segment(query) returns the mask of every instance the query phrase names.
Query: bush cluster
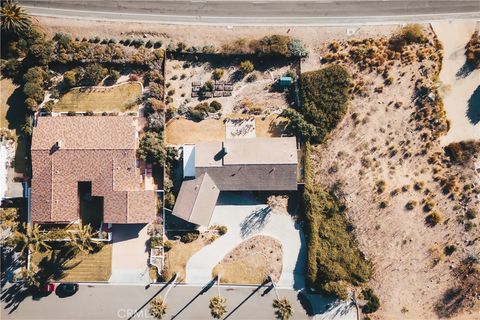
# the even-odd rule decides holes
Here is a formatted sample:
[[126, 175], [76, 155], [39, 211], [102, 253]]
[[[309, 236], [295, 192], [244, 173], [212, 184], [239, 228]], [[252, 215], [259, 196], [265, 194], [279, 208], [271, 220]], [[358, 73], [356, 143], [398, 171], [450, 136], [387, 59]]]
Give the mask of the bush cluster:
[[317, 71], [303, 73], [300, 78], [301, 90], [301, 108], [299, 111], [307, 122], [315, 126], [316, 130], [316, 134], [311, 138], [312, 142], [320, 142], [324, 141], [328, 133], [333, 130], [346, 114], [349, 97], [348, 91], [350, 87], [350, 76], [347, 71], [342, 67], [337, 65], [333, 65]]
[[266, 55], [290, 57], [307, 57], [308, 52], [304, 44], [301, 40], [292, 38], [284, 35], [269, 35], [271, 36], [266, 36], [260, 39], [249, 40], [241, 38], [226, 44], [222, 46], [222, 53], [227, 54], [253, 54], [261, 56]]
[[188, 114], [189, 118], [195, 121], [199, 121], [203, 120], [207, 117], [209, 113], [214, 113], [220, 111], [222, 107], [221, 103], [215, 100], [214, 100], [210, 102], [210, 104], [206, 102], [203, 102], [198, 104], [194, 107], [189, 107], [187, 111], [187, 116]]
[[467, 44], [465, 48], [466, 50], [467, 61], [471, 64], [477, 69], [480, 68], [480, 35], [478, 31], [476, 31], [472, 36], [472, 37]]
[[464, 165], [468, 163], [476, 154], [480, 153], [480, 142], [473, 140], [469, 140], [467, 141], [455, 142], [451, 143], [444, 148], [446, 154], [454, 164]]
[[305, 161], [305, 188], [303, 196], [307, 223], [308, 253], [307, 266], [307, 281], [310, 287], [314, 288], [344, 299], [347, 283], [355, 285], [368, 281], [372, 273], [371, 265], [364, 257], [362, 253], [358, 248], [354, 237], [351, 231], [351, 226], [345, 214], [345, 208], [339, 201], [332, 192], [328, 192], [314, 182], [309, 156], [309, 147], [307, 146]]

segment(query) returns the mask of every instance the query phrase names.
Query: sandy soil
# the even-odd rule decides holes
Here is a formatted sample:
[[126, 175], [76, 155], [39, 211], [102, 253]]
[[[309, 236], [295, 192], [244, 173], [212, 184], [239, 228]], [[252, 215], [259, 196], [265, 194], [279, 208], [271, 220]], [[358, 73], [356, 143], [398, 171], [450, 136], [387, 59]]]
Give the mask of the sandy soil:
[[60, 31], [70, 33], [81, 38], [94, 36], [124, 38], [138, 38], [142, 37], [162, 40], [165, 44], [183, 42], [190, 46], [194, 45], [201, 46], [209, 45], [220, 46], [224, 43], [239, 38], [257, 38], [272, 34], [285, 34], [302, 39], [311, 50], [316, 48], [325, 41], [341, 38], [354, 37], [368, 37], [389, 34], [395, 27], [394, 25], [378, 26], [346, 27], [326, 27], [322, 28], [314, 27], [251, 27], [241, 26], [237, 27], [217, 26], [200, 26], [168, 25], [141, 23], [128, 23], [128, 30], [124, 22], [106, 21], [92, 21], [88, 20], [45, 17], [35, 17], [50, 37]]
[[[200, 122], [196, 122], [182, 118], [170, 120], [166, 126], [166, 137], [167, 143], [177, 145], [200, 142], [217, 141], [223, 141], [225, 138], [225, 127], [224, 118], [218, 119], [208, 119]], [[282, 135], [285, 130], [285, 120], [277, 115], [272, 115], [265, 117], [255, 117], [256, 137], [277, 137]], [[238, 118], [238, 115], [233, 115], [234, 118]]]
[[479, 28], [479, 24], [474, 21], [458, 22], [441, 22], [433, 23], [432, 26], [435, 32], [444, 46], [444, 54], [442, 70], [440, 74], [441, 88], [443, 94], [443, 98], [447, 115], [451, 122], [451, 127], [449, 133], [441, 139], [443, 145], [454, 142], [471, 139], [480, 139], [480, 123], [474, 124], [467, 118], [467, 109], [468, 101], [474, 91], [480, 84], [480, 69], [475, 70], [469, 74], [457, 75], [466, 61], [465, 50], [465, 46], [470, 39], [474, 31]]
[[[413, 118], [417, 113], [412, 99], [415, 80], [423, 78], [419, 65], [429, 70], [435, 66], [432, 62], [415, 60], [411, 63], [395, 63], [389, 73], [393, 75], [394, 83], [384, 87], [382, 93], [374, 93], [374, 89], [383, 83], [382, 77], [375, 72], [359, 71], [350, 63], [345, 64], [360, 79], [365, 81], [366, 97], [356, 95], [346, 116], [324, 145], [317, 146], [314, 158], [317, 163], [316, 178], [319, 183], [339, 187], [337, 193], [345, 202], [349, 209], [348, 214], [356, 228], [355, 232], [361, 249], [375, 266], [375, 275], [371, 284], [380, 297], [382, 304], [381, 309], [371, 318], [378, 319], [438, 319], [433, 307], [454, 283], [450, 268], [469, 255], [479, 251], [479, 244], [465, 245], [478, 235], [478, 227], [467, 233], [457, 221], [464, 213], [465, 205], [459, 200], [460, 196], [445, 195], [435, 177], [438, 172], [447, 177], [459, 177], [460, 191], [465, 184], [471, 185], [476, 179], [473, 167], [449, 167], [429, 162], [429, 157], [435, 154], [442, 159], [443, 152], [439, 139]], [[426, 199], [434, 199], [437, 211], [443, 216], [442, 223], [434, 227], [427, 226], [425, 222], [426, 213], [421, 206]], [[446, 244], [454, 244], [458, 250], [450, 256], [446, 256], [443, 251]], [[413, 210], [406, 210], [405, 205], [410, 199], [419, 202]], [[471, 200], [469, 206], [478, 208], [479, 202], [471, 195], [464, 195]], [[378, 191], [379, 180], [385, 182], [385, 190]], [[425, 137], [432, 140], [428, 147], [422, 142]], [[387, 204], [385, 209], [379, 208], [382, 200]], [[419, 188], [413, 188], [417, 181]]]
[[[251, 75], [244, 76], [240, 74], [239, 69], [240, 60], [229, 60], [225, 58], [203, 62], [175, 60], [168, 60], [166, 64], [166, 78], [167, 92], [174, 90], [175, 93], [171, 95], [173, 102], [173, 106], [185, 108], [196, 106], [200, 102], [210, 102], [217, 99], [222, 105], [221, 114], [227, 114], [231, 113], [235, 110], [241, 109], [245, 105], [249, 105], [262, 109], [262, 113], [267, 114], [273, 112], [279, 112], [288, 106], [283, 92], [274, 92], [270, 90], [271, 87], [280, 76], [285, 74], [290, 68], [288, 65], [281, 66], [277, 68], [269, 68], [268, 70], [256, 71], [252, 73], [257, 79], [254, 81], [247, 81]], [[199, 82], [203, 85], [207, 81], [215, 81], [212, 75], [213, 71], [218, 68], [225, 72], [219, 81], [233, 83], [233, 88], [232, 95], [228, 97], [215, 97], [207, 99], [200, 99], [196, 97], [192, 97], [192, 82]]]
[[261, 283], [270, 274], [275, 282], [280, 278], [282, 267], [282, 245], [280, 241], [271, 237], [258, 235], [251, 238], [243, 242], [225, 256], [217, 265], [213, 270], [213, 276], [220, 274], [222, 283], [239, 283], [244, 284]]

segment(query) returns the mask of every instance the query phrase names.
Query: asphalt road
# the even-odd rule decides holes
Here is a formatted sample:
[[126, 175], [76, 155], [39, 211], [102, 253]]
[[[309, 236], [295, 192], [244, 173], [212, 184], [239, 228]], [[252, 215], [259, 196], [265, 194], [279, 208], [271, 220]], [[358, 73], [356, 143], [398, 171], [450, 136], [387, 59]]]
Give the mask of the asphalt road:
[[[10, 300], [6, 292], [2, 291], [1, 320], [27, 320], [31, 319], [40, 320], [63, 320], [67, 319], [74, 320], [84, 319], [93, 320], [132, 319], [153, 319], [148, 313], [148, 301], [158, 293], [162, 297], [168, 290], [162, 285], [152, 285], [146, 290], [144, 286], [132, 285], [103, 285], [99, 284], [91, 285], [83, 284], [75, 295], [61, 299], [54, 293], [37, 301], [28, 296], [17, 305]], [[222, 287], [219, 292], [227, 299], [227, 313], [223, 319], [233, 319], [265, 320], [274, 318], [272, 304], [275, 294], [273, 290], [267, 290], [268, 287]], [[168, 310], [165, 319], [206, 320], [211, 318], [208, 306], [210, 298], [217, 294], [217, 287], [213, 286], [201, 294], [203, 288], [179, 285], [171, 288], [166, 299]], [[290, 289], [279, 289], [279, 295], [288, 299], [292, 304], [294, 311], [294, 319], [309, 319], [305, 311], [297, 299], [297, 293]], [[320, 300], [314, 304], [317, 310], [324, 310], [326, 301]]]
[[480, 18], [480, 0], [356, 0], [314, 1], [261, 1], [242, 1], [237, 0], [209, 1], [202, 0], [182, 1], [160, 0], [156, 1], [134, 0], [109, 1], [87, 0], [19, 0], [33, 15], [74, 17], [88, 19], [143, 21], [164, 23], [185, 24], [226, 24], [237, 25], [241, 24], [258, 25], [310, 25], [403, 22], [418, 20], [430, 20], [464, 18]]

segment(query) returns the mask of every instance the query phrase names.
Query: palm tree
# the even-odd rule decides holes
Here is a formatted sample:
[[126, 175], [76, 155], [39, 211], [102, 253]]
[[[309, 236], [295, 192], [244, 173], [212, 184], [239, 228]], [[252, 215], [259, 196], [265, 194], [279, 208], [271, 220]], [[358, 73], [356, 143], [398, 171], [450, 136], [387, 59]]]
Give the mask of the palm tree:
[[216, 279], [217, 285], [217, 292], [218, 292], [217, 296], [215, 296], [211, 298], [209, 306], [211, 314], [214, 319], [220, 319], [226, 312], [226, 298], [220, 296], [220, 274], [218, 274]]
[[293, 313], [293, 310], [291, 305], [289, 301], [285, 298], [280, 298], [282, 299], [275, 299], [273, 303], [273, 307], [275, 310], [275, 315], [277, 319], [282, 320], [286, 320], [290, 319]]
[[24, 223], [23, 228], [24, 232], [18, 230], [13, 233], [13, 241], [17, 246], [17, 251], [24, 255], [28, 252], [26, 251], [34, 252], [50, 250], [51, 248], [47, 243], [48, 240], [45, 234], [41, 232], [39, 225], [34, 225], [33, 227]]
[[276, 298], [273, 302], [273, 307], [275, 311], [275, 315], [277, 319], [282, 320], [287, 320], [291, 317], [293, 313], [293, 309], [289, 301], [285, 298], [280, 298], [277, 291], [276, 285], [271, 275], [269, 275], [268, 278], [271, 282], [273, 286], [274, 292], [276, 296]]
[[214, 319], [219, 319], [223, 317], [227, 310], [226, 309], [226, 298], [222, 297], [219, 294], [218, 296], [211, 297], [209, 306], [211, 314]]
[[150, 306], [149, 313], [150, 315], [157, 319], [162, 319], [164, 315], [165, 315], [168, 308], [168, 305], [167, 305], [162, 297], [159, 297], [154, 299], [150, 302]]
[[69, 244], [77, 250], [87, 254], [92, 252], [96, 247], [99, 243], [93, 240], [93, 234], [91, 226], [89, 225], [81, 225], [78, 231], [70, 233], [70, 240]]
[[28, 30], [31, 25], [31, 21], [30, 17], [22, 7], [17, 3], [11, 0], [2, 1], [2, 6], [0, 10], [1, 26], [2, 29], [17, 34], [22, 31]]

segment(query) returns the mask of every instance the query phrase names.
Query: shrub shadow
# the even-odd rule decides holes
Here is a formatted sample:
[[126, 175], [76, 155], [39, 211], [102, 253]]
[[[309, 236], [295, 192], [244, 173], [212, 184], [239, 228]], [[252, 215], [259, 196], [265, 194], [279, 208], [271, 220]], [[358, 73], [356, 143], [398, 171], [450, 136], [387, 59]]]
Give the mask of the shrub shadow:
[[480, 121], [480, 85], [479, 85], [472, 94], [468, 101], [467, 114], [467, 116], [470, 122], [475, 125], [479, 123]]

